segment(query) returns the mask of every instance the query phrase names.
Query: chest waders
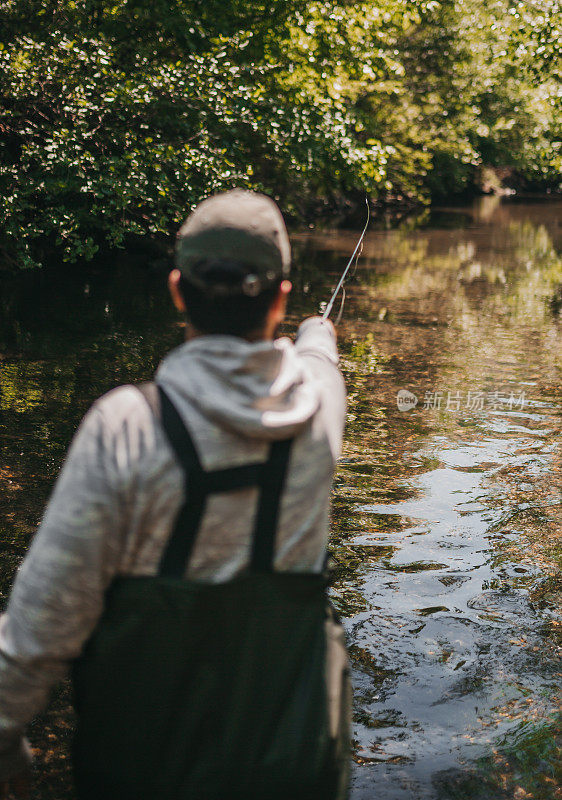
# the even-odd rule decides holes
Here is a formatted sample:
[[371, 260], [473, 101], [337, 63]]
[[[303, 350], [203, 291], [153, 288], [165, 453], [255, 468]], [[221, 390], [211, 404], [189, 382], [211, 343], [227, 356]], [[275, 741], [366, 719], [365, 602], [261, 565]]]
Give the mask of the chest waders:
[[[161, 422], [185, 474], [185, 498], [155, 577], [118, 577], [108, 590], [104, 612], [97, 628], [73, 668], [77, 726], [73, 758], [78, 796], [83, 800], [317, 800], [340, 800], [346, 797], [348, 777], [350, 688], [343, 632], [326, 599], [325, 580], [320, 574], [275, 572], [272, 565], [279, 508], [292, 441], [273, 442], [267, 462], [204, 472], [189, 434], [166, 394], [150, 383], [140, 388]], [[200, 583], [183, 578], [209, 495], [257, 485], [260, 491], [251, 545], [250, 567], [245, 574], [221, 584]]]

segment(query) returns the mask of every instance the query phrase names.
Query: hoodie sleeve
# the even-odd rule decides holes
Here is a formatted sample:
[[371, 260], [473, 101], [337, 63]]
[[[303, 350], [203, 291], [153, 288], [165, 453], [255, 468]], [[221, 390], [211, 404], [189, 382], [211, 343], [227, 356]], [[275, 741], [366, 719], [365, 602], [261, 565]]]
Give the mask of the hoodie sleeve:
[[319, 386], [322, 402], [321, 412], [328, 436], [334, 459], [338, 458], [341, 451], [346, 409], [346, 393], [345, 384], [339, 366], [339, 359], [334, 328], [320, 317], [310, 317], [300, 324], [296, 339], [295, 347]]
[[107, 426], [95, 405], [84, 419], [73, 441], [37, 534], [16, 578], [6, 613], [0, 619], [0, 781], [8, 779], [29, 764], [29, 750], [23, 736], [25, 725], [45, 706], [51, 686], [65, 675], [68, 662], [78, 655], [101, 614], [104, 592], [117, 567], [119, 549], [117, 532], [119, 524], [119, 510], [116, 493], [115, 469], [107, 455]]

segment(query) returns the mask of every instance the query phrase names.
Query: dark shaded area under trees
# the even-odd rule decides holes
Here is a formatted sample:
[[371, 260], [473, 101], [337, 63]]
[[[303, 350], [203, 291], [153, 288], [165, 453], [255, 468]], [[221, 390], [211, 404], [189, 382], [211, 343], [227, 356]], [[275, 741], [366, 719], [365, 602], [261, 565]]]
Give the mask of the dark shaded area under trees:
[[561, 66], [562, 10], [558, 0], [490, 0], [386, 0], [351, 2], [175, 0], [8, 0], [0, 7], [0, 200], [3, 224], [0, 240], [0, 270], [34, 266], [54, 251], [66, 260], [92, 257], [99, 247], [122, 246], [128, 237], [165, 234], [174, 230], [193, 204], [209, 193], [240, 185], [272, 194], [296, 221], [317, 212], [343, 210], [368, 195], [380, 203], [414, 205], [493, 183], [498, 174], [511, 177], [519, 188], [560, 191], [562, 164]]

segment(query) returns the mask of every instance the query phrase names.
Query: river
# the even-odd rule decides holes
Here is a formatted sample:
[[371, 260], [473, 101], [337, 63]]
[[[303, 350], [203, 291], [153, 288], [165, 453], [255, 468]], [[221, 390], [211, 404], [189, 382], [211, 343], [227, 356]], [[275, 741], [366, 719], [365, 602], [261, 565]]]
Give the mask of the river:
[[[346, 626], [353, 665], [354, 701], [354, 760], [352, 800], [551, 799], [562, 797], [560, 763], [560, 605], [561, 531], [562, 295], [562, 203], [485, 198], [466, 208], [434, 209], [428, 217], [394, 230], [370, 229], [348, 289], [338, 336], [349, 397], [345, 446], [335, 481], [332, 512], [333, 600]], [[5, 277], [0, 280], [0, 432], [2, 444], [0, 518], [0, 589], [5, 600], [16, 567], [34, 531], [73, 430], [92, 399], [117, 384], [147, 379], [164, 353], [182, 339], [182, 329], [165, 295], [164, 264], [138, 267], [139, 255], [115, 256], [113, 263]], [[357, 232], [311, 230], [294, 234], [294, 292], [285, 332], [292, 334], [300, 317], [318, 310], [356, 244]], [[56, 763], [70, 731], [64, 692], [32, 731], [46, 769], [36, 796], [61, 798], [67, 791], [67, 770]], [[54, 738], [55, 755], [45, 743], [44, 730]]]

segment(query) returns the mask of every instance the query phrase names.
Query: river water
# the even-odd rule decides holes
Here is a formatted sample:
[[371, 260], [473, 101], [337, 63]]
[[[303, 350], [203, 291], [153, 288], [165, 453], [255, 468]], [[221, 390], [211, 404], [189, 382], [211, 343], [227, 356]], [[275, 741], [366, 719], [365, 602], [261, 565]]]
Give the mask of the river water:
[[[338, 336], [349, 395], [346, 441], [334, 488], [331, 545], [334, 568], [333, 599], [346, 627], [354, 667], [354, 762], [352, 800], [560, 798], [560, 589], [562, 354], [562, 294], [562, 202], [502, 202], [486, 197], [470, 208], [436, 210], [420, 224], [389, 231], [371, 229], [348, 289]], [[26, 549], [72, 432], [91, 401], [113, 385], [147, 379], [164, 353], [181, 340], [182, 329], [166, 299], [162, 279], [166, 264], [138, 267], [139, 258], [128, 253], [111, 264], [3, 278], [0, 285], [0, 431], [2, 444], [0, 518], [0, 589], [6, 596], [16, 565]], [[356, 232], [305, 232], [294, 235], [295, 289], [286, 329], [291, 334], [300, 318], [317, 310], [355, 246]], [[67, 797], [67, 778], [37, 732], [37, 747], [46, 766], [38, 797]], [[65, 744], [68, 729], [64, 698], [56, 700], [42, 724]]]

